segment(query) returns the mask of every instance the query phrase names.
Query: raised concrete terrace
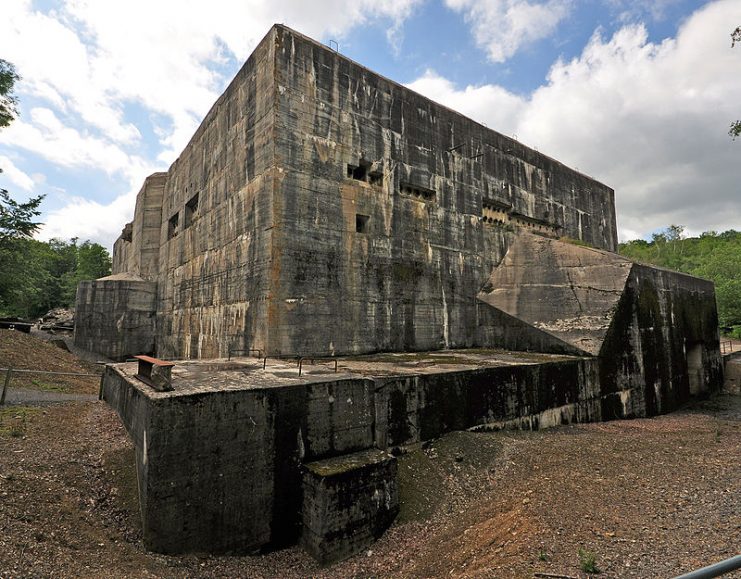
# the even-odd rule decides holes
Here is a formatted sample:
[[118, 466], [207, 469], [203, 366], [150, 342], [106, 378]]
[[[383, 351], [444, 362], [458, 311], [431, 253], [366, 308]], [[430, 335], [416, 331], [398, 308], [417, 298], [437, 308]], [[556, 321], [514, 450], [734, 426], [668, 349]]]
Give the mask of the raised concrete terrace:
[[[145, 541], [148, 547], [161, 552], [246, 550], [295, 543], [302, 535], [320, 560], [357, 551], [373, 535], [377, 520], [386, 521], [395, 508], [362, 514], [369, 526], [340, 546], [334, 541], [332, 528], [302, 530], [302, 520], [312, 520], [303, 501], [307, 464], [338, 457], [349, 459], [373, 448], [381, 451], [432, 439], [454, 430], [516, 426], [535, 428], [562, 423], [601, 420], [603, 415], [597, 358], [481, 349], [416, 353], [390, 353], [337, 359], [337, 373], [333, 359], [302, 359], [301, 377], [296, 359], [249, 358], [178, 362], [172, 369], [172, 391], [158, 391], [136, 378], [138, 363], [109, 364], [103, 378], [102, 397], [118, 411], [136, 446], [139, 489]], [[341, 478], [355, 494], [374, 496], [383, 489], [384, 496], [395, 497], [392, 465], [380, 469], [383, 481], [365, 477], [365, 466]], [[333, 514], [348, 521], [360, 514], [349, 512]], [[306, 539], [319, 531], [329, 535], [320, 541]], [[325, 481], [320, 488], [334, 488], [338, 481]], [[376, 504], [367, 496], [357, 504]]]
[[282, 359], [246, 357], [222, 359], [177, 361], [172, 370], [172, 390], [165, 392], [157, 391], [135, 377], [137, 370], [137, 362], [120, 363], [113, 366], [138, 390], [146, 396], [157, 399], [228, 390], [246, 390], [310, 384], [360, 378], [425, 375], [440, 374], [485, 368], [494, 368], [514, 366], [528, 366], [579, 359], [579, 357], [527, 352], [515, 352], [498, 349], [472, 349], [409, 353], [386, 353], [361, 356], [329, 358], [303, 358], [299, 367], [299, 358]]

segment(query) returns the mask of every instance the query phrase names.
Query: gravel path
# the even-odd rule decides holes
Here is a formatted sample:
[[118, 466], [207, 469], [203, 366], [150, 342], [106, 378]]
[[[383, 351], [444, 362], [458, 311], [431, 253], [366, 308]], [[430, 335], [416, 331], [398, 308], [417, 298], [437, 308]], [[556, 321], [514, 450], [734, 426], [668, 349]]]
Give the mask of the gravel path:
[[95, 401], [99, 398], [94, 395], [69, 393], [50, 391], [36, 390], [10, 387], [7, 391], [5, 401], [6, 405], [41, 405], [75, 401]]

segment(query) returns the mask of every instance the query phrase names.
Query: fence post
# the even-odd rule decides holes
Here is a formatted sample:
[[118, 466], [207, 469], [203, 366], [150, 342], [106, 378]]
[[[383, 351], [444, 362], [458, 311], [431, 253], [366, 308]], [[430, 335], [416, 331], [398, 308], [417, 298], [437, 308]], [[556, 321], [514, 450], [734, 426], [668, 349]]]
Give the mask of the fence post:
[[4, 405], [5, 401], [7, 388], [8, 388], [12, 373], [12, 368], [8, 368], [6, 372], [2, 393], [0, 396], [0, 406]]

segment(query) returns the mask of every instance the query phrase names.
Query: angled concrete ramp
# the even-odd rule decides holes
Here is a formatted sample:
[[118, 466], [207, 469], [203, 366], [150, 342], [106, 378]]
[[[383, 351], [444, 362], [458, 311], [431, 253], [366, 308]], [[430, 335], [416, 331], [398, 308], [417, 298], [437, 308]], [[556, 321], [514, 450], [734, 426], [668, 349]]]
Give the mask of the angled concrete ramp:
[[[598, 355], [613, 318], [633, 265], [630, 261], [612, 253], [527, 233], [521, 233], [510, 247], [499, 266], [493, 270], [488, 282], [477, 297], [480, 301], [529, 326], [534, 340], [546, 346], [548, 351], [574, 351], [591, 355]], [[544, 338], [543, 334], [550, 336], [550, 340]]]

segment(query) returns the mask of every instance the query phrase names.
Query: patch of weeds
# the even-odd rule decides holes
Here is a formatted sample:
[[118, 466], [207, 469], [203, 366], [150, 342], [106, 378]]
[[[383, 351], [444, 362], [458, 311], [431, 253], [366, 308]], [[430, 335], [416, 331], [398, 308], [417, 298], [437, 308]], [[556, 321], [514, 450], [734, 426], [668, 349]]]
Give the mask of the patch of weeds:
[[538, 556], [539, 561], [545, 562], [549, 561], [549, 556], [547, 552], [543, 550], [540, 550]]
[[57, 392], [66, 392], [68, 388], [55, 384], [48, 383], [40, 380], [33, 379], [31, 382], [32, 385], [44, 391]]
[[0, 408], [0, 436], [5, 435], [16, 438], [19, 438], [25, 435], [28, 419], [38, 412], [39, 408], [25, 407], [14, 407]]
[[600, 573], [600, 569], [597, 566], [596, 560], [596, 556], [594, 552], [579, 548], [578, 553], [580, 564], [581, 570], [589, 574], [596, 574]]

